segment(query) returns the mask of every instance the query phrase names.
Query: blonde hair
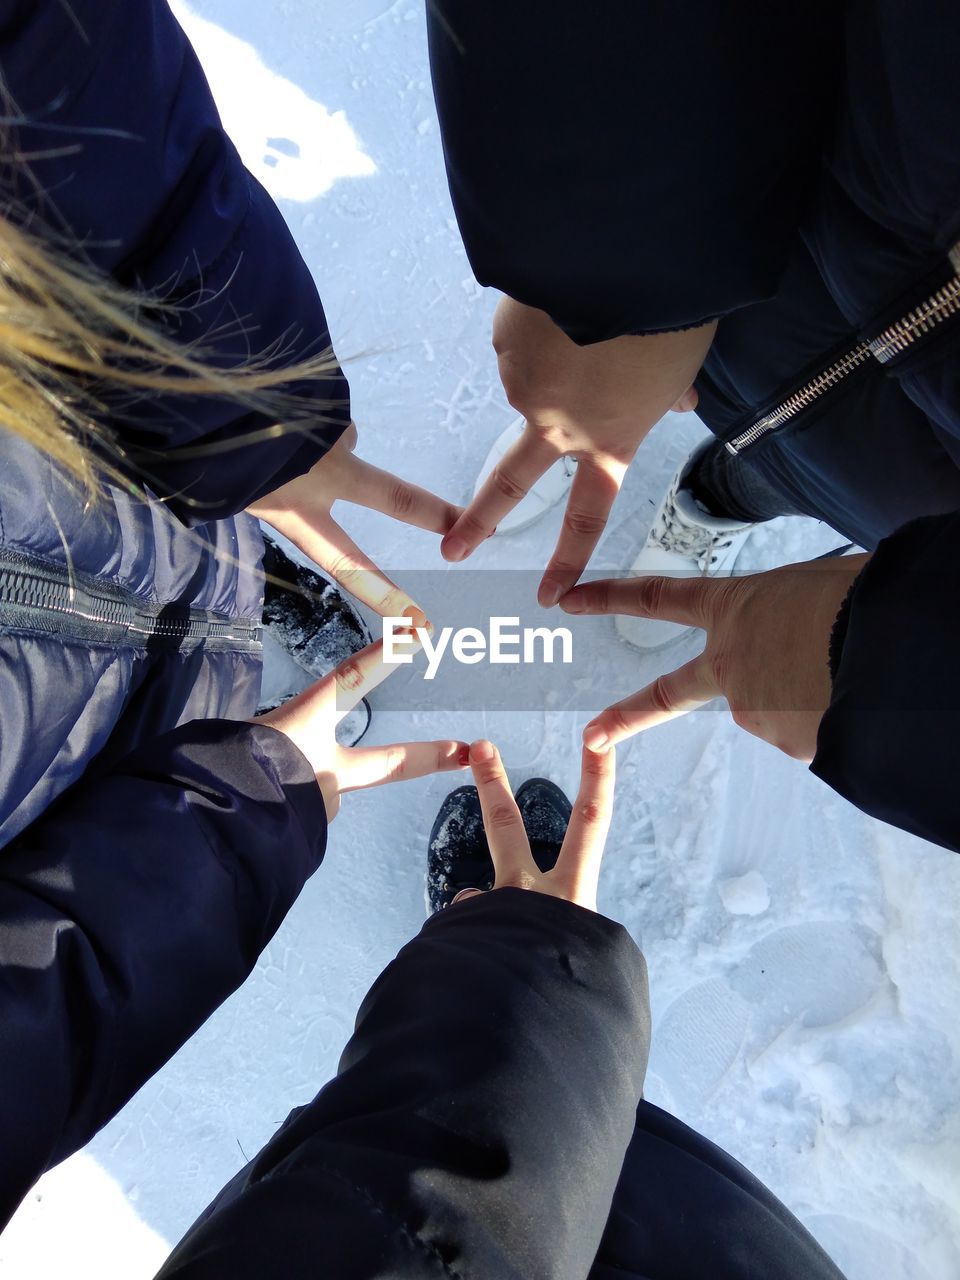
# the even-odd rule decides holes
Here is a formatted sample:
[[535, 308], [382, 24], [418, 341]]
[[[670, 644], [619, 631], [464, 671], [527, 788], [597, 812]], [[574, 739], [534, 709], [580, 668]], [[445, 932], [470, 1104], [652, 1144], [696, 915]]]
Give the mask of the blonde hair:
[[[280, 369], [269, 367], [270, 362], [291, 354], [281, 343], [231, 369], [216, 368], [206, 357], [202, 346], [186, 347], [165, 336], [159, 324], [145, 318], [145, 313], [173, 318], [178, 308], [153, 297], [126, 289], [48, 242], [39, 240], [7, 218], [0, 216], [0, 424], [57, 462], [77, 482], [88, 498], [95, 498], [105, 480], [137, 489], [126, 454], [110, 428], [111, 402], [120, 392], [129, 400], [153, 392], [183, 396], [207, 395], [230, 399], [269, 417], [272, 424], [235, 441], [174, 451], [180, 456], [237, 448], [290, 430], [308, 432], [319, 424], [331, 405], [295, 396], [293, 383], [330, 376], [338, 367], [331, 350]], [[148, 468], [139, 467], [142, 478], [149, 480]]]

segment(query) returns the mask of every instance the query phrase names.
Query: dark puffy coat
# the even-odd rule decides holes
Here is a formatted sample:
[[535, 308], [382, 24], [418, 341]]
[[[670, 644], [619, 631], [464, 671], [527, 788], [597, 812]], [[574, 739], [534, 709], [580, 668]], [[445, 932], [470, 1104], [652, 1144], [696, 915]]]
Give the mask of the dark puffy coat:
[[619, 0], [602, 7], [437, 0], [429, 6], [432, 65], [451, 190], [477, 279], [550, 314], [577, 343], [686, 327], [719, 317], [718, 333], [697, 384], [705, 424], [801, 508], [877, 554], [859, 580], [845, 622], [832, 703], [821, 725], [814, 771], [867, 812], [960, 850], [960, 798], [954, 785], [953, 744], [960, 708], [960, 667], [955, 660], [960, 547], [960, 417], [960, 85], [955, 68], [960, 12], [947, 0], [916, 7], [899, 1], [770, 5], [758, 0], [736, 6]]
[[[154, 449], [140, 476], [158, 500], [144, 503], [113, 487], [100, 506], [88, 509], [46, 460], [0, 429], [0, 846], [0, 1224], [40, 1172], [82, 1145], [243, 980], [323, 854], [327, 829], [321, 796], [307, 762], [282, 734], [240, 722], [253, 713], [259, 692], [262, 540], [244, 506], [316, 462], [349, 422], [348, 388], [341, 375], [297, 389], [333, 406], [311, 431], [200, 458], [175, 457], [175, 446], [236, 440], [268, 424], [262, 417], [222, 400], [149, 398], [112, 423], [126, 450]], [[4, 212], [37, 234], [84, 247], [86, 258], [124, 284], [160, 293], [181, 305], [172, 329], [184, 341], [202, 340], [207, 356], [227, 367], [282, 340], [286, 361], [325, 350], [330, 342], [320, 298], [275, 205], [246, 171], [222, 130], [200, 66], [163, 0], [21, 0], [0, 5], [0, 71], [21, 113], [18, 145], [36, 158], [5, 193]], [[224, 322], [248, 317], [247, 337]]]

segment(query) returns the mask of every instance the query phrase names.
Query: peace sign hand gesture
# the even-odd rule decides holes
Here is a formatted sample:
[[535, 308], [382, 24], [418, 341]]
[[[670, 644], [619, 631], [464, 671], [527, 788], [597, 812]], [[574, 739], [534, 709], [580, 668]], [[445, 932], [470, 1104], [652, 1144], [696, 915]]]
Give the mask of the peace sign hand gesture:
[[821, 559], [736, 578], [673, 578], [657, 576], [592, 582], [578, 586], [561, 600], [561, 609], [574, 614], [614, 613], [675, 621], [707, 631], [706, 649], [697, 657], [600, 713], [584, 729], [584, 740], [595, 748], [617, 744], [641, 731], [690, 712], [718, 697], [725, 697], [736, 724], [807, 764], [816, 755], [819, 724], [832, 699], [828, 657], [831, 635], [841, 604], [870, 557], [865, 554]]
[[247, 510], [280, 532], [362, 603], [384, 616], [401, 616], [418, 605], [363, 552], [330, 513], [334, 504], [341, 500], [389, 515], [401, 522], [443, 535], [452, 527], [461, 510], [432, 493], [361, 460], [354, 452], [357, 441], [357, 427], [352, 423], [337, 443], [311, 470], [259, 499]]
[[[477, 741], [471, 746], [469, 760], [477, 787], [488, 845], [495, 871], [494, 890], [513, 887], [558, 897], [596, 912], [597, 884], [613, 806], [616, 753], [611, 749], [603, 751], [583, 750], [581, 784], [557, 862], [551, 871], [541, 873], [534, 860], [526, 832], [497, 748], [488, 741]], [[454, 903], [485, 891], [471, 888], [461, 890]]]
[[[322, 679], [273, 710], [254, 719], [252, 723], [265, 724], [285, 734], [297, 746], [312, 766], [324, 799], [329, 822], [337, 815], [343, 793], [463, 768], [467, 765], [467, 744], [454, 740], [414, 741], [383, 746], [344, 748], [335, 741], [337, 724], [398, 667], [384, 662], [382, 639], [357, 652]], [[420, 641], [411, 636], [411, 645], [415, 650]]]

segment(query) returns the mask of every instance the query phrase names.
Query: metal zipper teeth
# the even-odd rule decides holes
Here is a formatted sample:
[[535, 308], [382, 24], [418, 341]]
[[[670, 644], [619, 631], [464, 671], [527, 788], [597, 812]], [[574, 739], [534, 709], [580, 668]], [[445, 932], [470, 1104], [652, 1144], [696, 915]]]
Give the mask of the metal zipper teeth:
[[[0, 570], [0, 601], [24, 608], [67, 614], [114, 626], [129, 626], [132, 610], [120, 601], [94, 597], [82, 589], [72, 588], [40, 576], [17, 570]], [[94, 602], [85, 609], [78, 602], [83, 596]]]
[[726, 449], [735, 456], [742, 450], [770, 431], [778, 428], [796, 416], [869, 359], [871, 354], [868, 344], [861, 343], [785, 400], [772, 412], [759, 419], [754, 425], [733, 440], [726, 442]]
[[94, 594], [81, 587], [72, 587], [44, 576], [18, 570], [0, 569], [0, 602], [45, 613], [54, 613], [89, 623], [121, 629], [138, 637], [187, 640], [206, 638], [257, 643], [260, 633], [260, 626], [187, 614], [176, 617], [160, 617], [122, 601]]
[[960, 276], [955, 276], [952, 280], [897, 322], [889, 327], [869, 344], [871, 354], [881, 363], [887, 363], [949, 317], [960, 312]]
[[735, 456], [769, 432], [777, 429], [792, 419], [860, 367], [871, 357], [881, 364], [886, 364], [953, 315], [960, 313], [960, 242], [950, 250], [950, 261], [958, 273], [940, 289], [868, 343], [860, 343], [741, 434], [726, 443], [727, 450]]

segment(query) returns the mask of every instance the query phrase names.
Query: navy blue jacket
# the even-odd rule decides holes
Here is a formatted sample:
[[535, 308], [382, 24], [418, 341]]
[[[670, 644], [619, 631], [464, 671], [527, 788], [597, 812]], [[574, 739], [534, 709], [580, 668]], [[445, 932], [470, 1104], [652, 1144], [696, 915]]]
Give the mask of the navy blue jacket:
[[960, 88], [955, 65], [960, 13], [950, 0], [915, 6], [894, 0], [786, 5], [750, 0], [732, 9], [703, 0], [612, 0], [602, 6], [433, 0], [428, 7], [433, 75], [451, 190], [466, 247], [479, 280], [547, 313], [579, 344], [719, 321], [717, 336], [697, 383], [702, 420], [799, 508], [877, 554], [862, 575], [845, 620], [832, 701], [821, 728], [813, 771], [869, 813], [960, 851], [960, 796], [954, 783], [954, 741], [960, 708], [960, 664], [956, 663], [960, 542]]
[[[115, 486], [91, 509], [47, 459], [0, 428], [0, 1226], [40, 1172], [82, 1146], [245, 978], [324, 853], [327, 826], [321, 794], [305, 758], [279, 731], [248, 724], [259, 694], [262, 539], [245, 506], [318, 460], [350, 421], [348, 385], [335, 368], [329, 378], [291, 388], [304, 403], [303, 431], [206, 457], [177, 456], [177, 447], [237, 442], [270, 422], [231, 401], [150, 396], [131, 408], [112, 401], [110, 423], [152, 496], [146, 503]], [[0, 4], [0, 74], [22, 116], [3, 151], [30, 154], [30, 165], [4, 174], [2, 214], [122, 283], [178, 303], [170, 331], [225, 367], [267, 350], [278, 367], [328, 348], [329, 334], [317, 290], [272, 200], [247, 172], [222, 129], [199, 63], [163, 0], [6, 0]]]
[[[28, 177], [18, 168], [8, 178], [9, 211], [38, 236], [57, 236], [65, 246], [122, 283], [180, 306], [168, 322], [172, 336], [185, 344], [197, 343], [203, 357], [228, 367], [275, 350], [278, 367], [325, 351], [331, 343], [318, 293], [275, 203], [245, 168], [221, 124], [198, 60], [164, 0], [6, 0], [0, 6], [0, 71], [24, 119], [14, 132], [20, 148], [31, 157]], [[310, 437], [295, 432], [263, 449], [239, 449], [204, 459], [176, 457], [176, 447], [236, 441], [269, 423], [231, 403], [201, 397], [179, 402], [145, 397], [117, 422], [126, 450], [141, 451], [139, 472], [182, 518], [195, 521], [236, 514], [264, 493], [307, 470], [340, 435], [349, 419], [349, 390], [340, 372], [325, 381], [303, 383], [295, 389], [309, 411]]]

